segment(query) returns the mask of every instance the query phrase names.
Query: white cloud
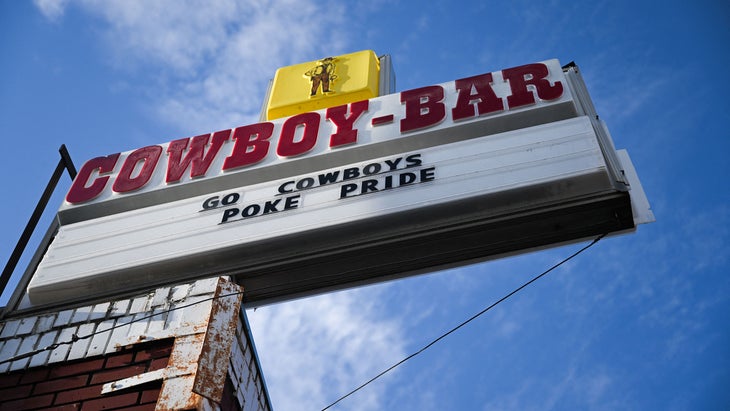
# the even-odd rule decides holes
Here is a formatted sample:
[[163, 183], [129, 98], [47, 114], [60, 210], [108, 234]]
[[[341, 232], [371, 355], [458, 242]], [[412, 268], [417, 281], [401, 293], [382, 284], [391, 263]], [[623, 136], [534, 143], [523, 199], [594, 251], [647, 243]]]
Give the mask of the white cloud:
[[[278, 67], [318, 58], [344, 50], [346, 35], [346, 7], [338, 3], [297, 0], [282, 0], [270, 2], [221, 0], [212, 1], [192, 0], [183, 1], [165, 0], [154, 1], [82, 0], [77, 6], [102, 21], [100, 31], [111, 64], [120, 70], [133, 72], [149, 83], [135, 85], [141, 89], [150, 88], [148, 107], [163, 121], [177, 126], [186, 133], [208, 132], [249, 123], [257, 120], [268, 82]], [[61, 17], [65, 3], [45, 0], [36, 3], [43, 15]]]
[[223, 46], [226, 39], [226, 28], [235, 17], [235, 3], [228, 1], [213, 1], [209, 2], [191, 1], [157, 1], [151, 2], [129, 1], [106, 1], [88, 0], [83, 2], [85, 9], [101, 18], [107, 25], [105, 34], [112, 49], [119, 59], [116, 64], [129, 64], [131, 58], [135, 63], [157, 64], [163, 69], [174, 70], [184, 73], [189, 73], [204, 64], [207, 58]]
[[[372, 297], [373, 291], [351, 290], [260, 308], [248, 314], [267, 382], [275, 409], [321, 409], [404, 357], [404, 338], [401, 334], [402, 325], [388, 315]], [[384, 401], [383, 394], [387, 386], [383, 381], [377, 381], [345, 400], [342, 410], [382, 410]], [[394, 375], [388, 374], [382, 380], [387, 380]]]
[[68, 3], [68, 0], [34, 0], [35, 5], [44, 16], [49, 20], [55, 22], [59, 20], [63, 16], [66, 7]]

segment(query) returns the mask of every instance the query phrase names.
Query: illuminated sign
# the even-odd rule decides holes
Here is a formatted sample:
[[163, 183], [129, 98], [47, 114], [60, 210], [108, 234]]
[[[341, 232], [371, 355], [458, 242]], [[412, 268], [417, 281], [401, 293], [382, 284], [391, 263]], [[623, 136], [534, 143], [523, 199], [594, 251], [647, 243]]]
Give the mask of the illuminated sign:
[[[33, 304], [94, 298], [216, 274], [229, 274], [245, 287], [247, 304], [262, 303], [420, 273], [604, 234], [629, 231], [652, 218], [627, 155], [617, 153], [589, 104], [580, 78], [565, 74], [556, 59], [304, 113], [93, 159], [83, 165], [58, 214], [62, 225], [27, 289]], [[322, 93], [326, 81], [310, 82], [308, 92]]]
[[379, 84], [380, 64], [379, 60], [373, 51], [367, 50], [344, 55], [324, 58], [320, 60], [283, 67], [277, 70], [271, 88], [271, 92], [266, 107], [266, 118], [270, 120], [296, 114], [345, 104], [350, 102], [370, 99], [379, 96]]

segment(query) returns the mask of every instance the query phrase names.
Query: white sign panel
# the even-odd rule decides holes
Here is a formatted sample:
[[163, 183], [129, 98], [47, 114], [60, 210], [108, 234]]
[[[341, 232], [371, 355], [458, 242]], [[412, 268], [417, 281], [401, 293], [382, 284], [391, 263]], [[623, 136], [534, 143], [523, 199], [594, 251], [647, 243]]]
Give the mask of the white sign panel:
[[[248, 279], [249, 301], [271, 300], [326, 287], [336, 287], [369, 280], [345, 274], [359, 264], [337, 258], [340, 253], [391, 243], [456, 228], [463, 229], [475, 221], [499, 218], [525, 210], [556, 208], [557, 204], [593, 202], [603, 195], [615, 195], [595, 134], [588, 117], [577, 118], [388, 156], [273, 181], [227, 190], [63, 226], [29, 286], [30, 300], [41, 303], [67, 298], [71, 295], [99, 295], [138, 288], [142, 284], [161, 284], [209, 274], [228, 273]], [[317, 258], [339, 268], [340, 275], [309, 283], [306, 275], [296, 279], [296, 271]], [[260, 274], [286, 263], [286, 278], [271, 276], [273, 284]], [[634, 227], [629, 217], [618, 223], [623, 230]], [[382, 275], [402, 275], [391, 271]], [[378, 261], [369, 261], [374, 268]]]

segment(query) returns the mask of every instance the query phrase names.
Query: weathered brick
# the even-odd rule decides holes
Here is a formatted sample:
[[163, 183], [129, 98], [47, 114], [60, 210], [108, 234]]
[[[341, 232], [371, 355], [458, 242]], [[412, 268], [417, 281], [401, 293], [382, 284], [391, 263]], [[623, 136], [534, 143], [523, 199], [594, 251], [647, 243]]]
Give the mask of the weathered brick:
[[152, 356], [150, 352], [146, 350], [142, 350], [135, 353], [134, 362], [137, 363], [146, 362], [152, 359]]
[[83, 306], [85, 307], [80, 307], [75, 310], [71, 318], [71, 323], [81, 323], [86, 322], [89, 318], [91, 312], [92, 306]]
[[[0, 360], [6, 360], [11, 358], [15, 356], [21, 344], [22, 340], [23, 339], [17, 338], [5, 341], [0, 352]], [[11, 362], [5, 362], [4, 364], [0, 364], [0, 372], [5, 372], [10, 368]]]
[[130, 304], [130, 300], [121, 300], [113, 303], [111, 308], [109, 312], [111, 316], [116, 317], [126, 315], [128, 309]]
[[32, 389], [32, 385], [18, 385], [20, 386], [15, 386], [7, 388], [0, 389], [0, 396], [4, 401], [28, 397], [30, 394]]
[[174, 339], [169, 339], [167, 340], [161, 340], [159, 345], [150, 348], [149, 351], [153, 359], [166, 358], [170, 356], [172, 352], [174, 344]]
[[21, 384], [32, 383], [40, 381], [46, 380], [50, 371], [48, 367], [43, 367], [39, 368], [30, 369], [23, 373], [20, 382]]
[[106, 369], [119, 367], [123, 366], [127, 366], [133, 363], [134, 352], [125, 352], [120, 354], [112, 355], [108, 356], [106, 360], [105, 367]]
[[15, 336], [20, 325], [21, 320], [17, 319], [16, 320], [12, 320], [5, 322], [2, 326], [2, 330], [0, 333], [0, 338], [7, 338]]
[[68, 404], [57, 406], [50, 407], [46, 408], [42, 408], [35, 411], [72, 411], [79, 410], [82, 404], [78, 403], [73, 403], [75, 404]]
[[142, 392], [140, 398], [140, 404], [156, 403], [159, 397], [161, 391], [161, 387], [158, 387], [154, 389], [149, 389]]
[[95, 305], [91, 311], [90, 315], [89, 320], [94, 321], [103, 318], [107, 316], [109, 310], [110, 304], [109, 302], [99, 304]]
[[127, 336], [130, 329], [130, 325], [129, 324], [133, 317], [130, 316], [117, 319], [115, 325], [116, 328], [112, 329], [112, 334], [107, 344], [106, 353], [110, 353], [114, 352], [117, 346], [122, 344], [126, 344]]
[[164, 287], [156, 290], [153, 298], [151, 302], [151, 307], [157, 307], [162, 306], [167, 304], [167, 300], [170, 293], [170, 287]]
[[151, 301], [152, 294], [141, 297], [135, 298], [131, 301], [130, 311], [129, 309], [130, 314], [134, 314], [142, 312], [147, 311], [147, 306]]
[[173, 287], [170, 297], [171, 302], [177, 302], [182, 300], [187, 297], [190, 290], [191, 286], [190, 284], [186, 284]]
[[89, 356], [101, 355], [105, 353], [109, 339], [111, 335], [111, 328], [114, 324], [114, 320], [108, 320], [100, 323], [96, 329], [95, 334], [91, 339], [86, 355]]
[[167, 358], [162, 358], [156, 359], [151, 362], [149, 367], [149, 371], [153, 371], [161, 369], [167, 367], [169, 361], [169, 357], [165, 357]]
[[135, 392], [118, 395], [105, 398], [101, 398], [85, 401], [83, 402], [82, 407], [83, 411], [93, 411], [118, 408], [137, 404], [139, 395], [140, 394]]
[[101, 371], [93, 373], [90, 384], [97, 384], [120, 380], [126, 378], [144, 373], [146, 370], [146, 366], [142, 365], [134, 365], [132, 366], [124, 367]]
[[12, 387], [17, 385], [22, 375], [21, 373], [12, 373], [10, 374], [0, 374], [0, 388]]
[[73, 342], [69, 353], [67, 359], [70, 360], [75, 360], [83, 358], [86, 356], [86, 353], [91, 341], [91, 338], [85, 338], [93, 333], [95, 328], [97, 324], [89, 323], [80, 325], [77, 332], [77, 336], [81, 338]]
[[87, 384], [89, 377], [85, 375], [78, 375], [41, 382], [37, 383], [33, 392], [34, 395], [52, 392], [56, 392], [73, 388], [82, 387]]
[[52, 403], [54, 395], [52, 394], [47, 394], [40, 396], [35, 396], [12, 401], [9, 401], [0, 403], [0, 411], [12, 411], [25, 410], [37, 408], [50, 406]]
[[37, 346], [38, 349], [45, 349], [37, 354], [32, 357], [29, 363], [29, 367], [33, 367], [46, 366], [48, 363], [48, 359], [50, 358], [51, 350], [46, 349], [55, 343], [58, 332], [56, 331], [52, 331], [48, 332], [41, 333]]
[[128, 333], [128, 337], [133, 337], [138, 341], [140, 336], [145, 336], [149, 322], [149, 312], [142, 312], [134, 315], [133, 320], [130, 325], [130, 328]]
[[218, 283], [218, 277], [214, 277], [210, 278], [196, 281], [193, 285], [189, 295], [191, 296], [214, 292]]
[[74, 313], [74, 310], [65, 310], [58, 313], [56, 320], [54, 323], [54, 327], [61, 327], [69, 325], [71, 323], [71, 319]]
[[[54, 349], [51, 353], [48, 362], [60, 362], [65, 360], [72, 345], [66, 343], [73, 340], [73, 336], [77, 330], [77, 327], [63, 328], [57, 338], [57, 341], [60, 345]], [[59, 313], [59, 319], [62, 313]], [[69, 314], [70, 317], [70, 311]]]
[[206, 323], [209, 318], [212, 305], [211, 295], [199, 295], [188, 297], [185, 302], [186, 307], [183, 309], [175, 311], [182, 317], [180, 323], [181, 326], [193, 325]]
[[35, 332], [42, 333], [51, 330], [56, 319], [56, 314], [50, 314], [39, 317], [36, 327]]
[[139, 351], [135, 355], [135, 362], [140, 362], [147, 361], [151, 359], [165, 358], [169, 357], [172, 351], [173, 347], [173, 339], [167, 339], [163, 340], [157, 341], [147, 346]]
[[39, 317], [33, 316], [34, 317], [29, 317], [22, 319], [17, 331], [15, 335], [22, 335], [29, 334], [32, 332], [38, 318]]
[[134, 356], [134, 362], [141, 362], [159, 358], [168, 358], [172, 352], [172, 342], [171, 340], [169, 346], [156, 346], [152, 347], [142, 350], [138, 351]]
[[85, 374], [102, 369], [104, 362], [104, 358], [97, 358], [95, 359], [69, 363], [58, 364], [51, 368], [49, 378], [55, 378], [80, 374]]
[[61, 405], [69, 403], [75, 403], [87, 400], [94, 399], [101, 397], [102, 385], [96, 385], [60, 392], [58, 393], [54, 402], [55, 405]]
[[166, 307], [156, 307], [153, 312], [155, 316], [150, 318], [148, 322], [147, 334], [152, 334], [161, 333], [165, 328], [168, 312], [167, 314]]
[[[33, 350], [39, 337], [38, 335], [28, 335], [24, 337], [22, 342], [17, 352], [19, 354], [24, 354], [35, 351]], [[19, 370], [26, 368], [31, 358], [27, 357], [22, 359], [12, 362], [10, 366], [10, 371], [14, 371]]]

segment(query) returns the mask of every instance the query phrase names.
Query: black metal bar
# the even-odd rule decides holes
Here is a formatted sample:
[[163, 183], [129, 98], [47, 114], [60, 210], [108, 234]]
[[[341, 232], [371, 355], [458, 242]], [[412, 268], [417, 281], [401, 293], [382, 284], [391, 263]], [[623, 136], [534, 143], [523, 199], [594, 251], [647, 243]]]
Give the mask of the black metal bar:
[[59, 151], [62, 160], [72, 180], [77, 176], [77, 171], [64, 143], [59, 147]]
[[76, 170], [64, 144], [59, 149], [61, 157], [56, 168], [32, 214], [8, 261], [5, 266], [0, 277], [0, 295], [4, 292], [7, 285], [33, 233], [57, 185], [64, 170], [67, 169], [72, 179], [75, 178]]
[[32, 256], [22, 275], [20, 277], [4, 309], [0, 309], [0, 321], [7, 317], [10, 313], [22, 315], [23, 310], [19, 310], [19, 304], [25, 294], [28, 285], [40, 262], [56, 235], [59, 227], [58, 219], [53, 218], [46, 232]]

